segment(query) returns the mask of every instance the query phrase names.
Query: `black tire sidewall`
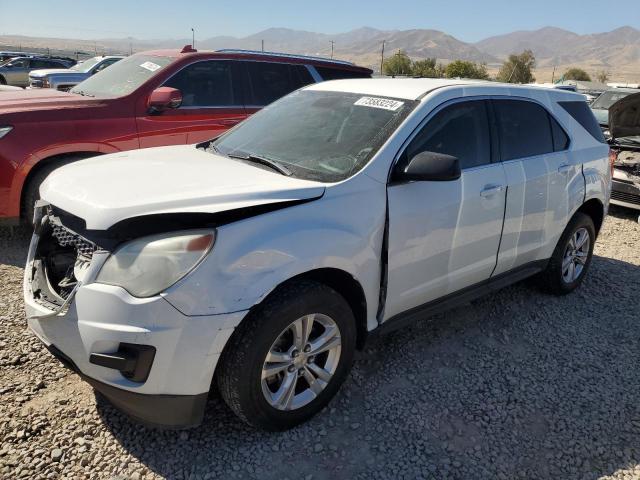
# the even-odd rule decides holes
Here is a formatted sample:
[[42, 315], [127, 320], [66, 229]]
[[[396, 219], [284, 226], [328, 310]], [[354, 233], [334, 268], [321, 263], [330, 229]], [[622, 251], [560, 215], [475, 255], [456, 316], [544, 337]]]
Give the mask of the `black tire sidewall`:
[[[305, 282], [304, 285], [288, 289], [284, 288], [249, 315], [243, 327], [236, 332], [238, 336], [247, 335], [250, 341], [241, 341], [232, 346], [228, 354], [232, 356], [234, 348], [245, 348], [243, 378], [237, 385], [237, 399], [244, 418], [252, 424], [268, 430], [284, 430], [301, 423], [315, 414], [324, 407], [337, 392], [350, 370], [356, 345], [356, 334], [355, 321], [350, 307], [341, 295], [325, 285]], [[261, 372], [267, 353], [281, 332], [297, 319], [311, 313], [320, 313], [328, 316], [337, 323], [341, 336], [341, 353], [338, 366], [330, 382], [318, 396], [308, 404], [298, 409], [290, 411], [277, 410], [268, 403], [263, 394], [261, 384]], [[234, 372], [219, 372], [223, 375]], [[235, 372], [236, 376], [242, 372]]]
[[[561, 294], [569, 293], [576, 289], [583, 281], [589, 269], [592, 259], [596, 235], [594, 223], [590, 217], [584, 214], [579, 212], [572, 219], [562, 236], [554, 252], [551, 262], [550, 269], [552, 289]], [[570, 239], [579, 228], [585, 228], [588, 232], [590, 243], [588, 256], [583, 269], [577, 279], [570, 283], [565, 282], [562, 277], [562, 263], [567, 246]]]

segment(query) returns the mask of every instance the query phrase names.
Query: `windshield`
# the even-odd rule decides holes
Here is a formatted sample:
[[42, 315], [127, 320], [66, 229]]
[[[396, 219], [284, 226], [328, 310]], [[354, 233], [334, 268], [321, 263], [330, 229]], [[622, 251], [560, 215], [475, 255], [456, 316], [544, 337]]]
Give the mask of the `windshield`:
[[173, 57], [166, 57], [151, 55], [137, 54], [121, 60], [117, 62], [80, 83], [69, 91], [75, 93], [102, 98], [114, 98], [129, 94], [173, 61]]
[[69, 70], [77, 71], [78, 72], [86, 73], [100, 61], [100, 59], [95, 57], [86, 60], [75, 65], [69, 68]]
[[289, 95], [263, 109], [213, 143], [213, 148], [222, 154], [242, 158], [260, 157], [282, 166], [297, 178], [327, 182], [339, 181], [349, 177], [361, 169], [413, 108], [417, 102], [403, 100], [365, 96], [353, 93], [301, 90]]
[[618, 91], [614, 90], [610, 90], [604, 92], [592, 103], [591, 108], [596, 109], [603, 109], [608, 110], [613, 104], [629, 95], [634, 92]]

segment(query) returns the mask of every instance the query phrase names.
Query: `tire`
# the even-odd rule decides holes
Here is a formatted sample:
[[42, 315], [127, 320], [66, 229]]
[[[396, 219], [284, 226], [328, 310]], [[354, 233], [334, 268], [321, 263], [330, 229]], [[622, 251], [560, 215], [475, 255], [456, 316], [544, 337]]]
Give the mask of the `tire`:
[[[353, 312], [344, 298], [334, 290], [320, 283], [302, 280], [279, 288], [252, 312], [248, 316], [235, 331], [223, 353], [216, 371], [217, 384], [222, 397], [231, 410], [245, 422], [254, 427], [270, 431], [280, 431], [289, 429], [307, 420], [325, 407], [336, 393], [350, 371], [356, 344], [356, 327]], [[313, 351], [293, 357], [296, 343], [288, 344], [288, 335], [293, 340], [293, 330], [287, 330], [293, 323], [303, 321], [304, 318], [312, 318], [313, 329], [306, 344], [305, 353], [316, 337], [320, 343], [335, 330], [333, 326], [325, 330], [322, 322], [330, 325], [329, 319], [338, 327], [339, 345], [314, 357]], [[263, 376], [268, 354], [287, 357], [289, 366], [272, 376]], [[306, 378], [318, 369], [312, 363], [323, 366], [324, 373], [334, 367], [333, 374], [327, 382], [318, 381], [314, 390]], [[284, 389], [285, 380], [295, 376], [293, 392], [286, 401], [287, 395], [277, 395]], [[268, 364], [279, 368], [283, 364], [279, 361]], [[274, 398], [285, 398], [281, 403]], [[279, 342], [283, 342], [282, 348], [276, 346]]]
[[6, 79], [2, 76], [0, 74], [0, 85], [5, 85], [7, 84]]
[[[545, 270], [539, 277], [541, 286], [550, 293], [557, 295], [565, 295], [576, 289], [583, 281], [588, 271], [591, 262], [596, 235], [593, 220], [586, 214], [579, 212], [572, 218], [562, 235]], [[567, 267], [563, 268], [563, 262], [570, 263], [571, 251], [578, 250], [571, 247], [570, 241], [576, 238], [576, 232], [586, 232], [589, 244], [581, 247], [587, 256], [575, 255], [576, 261], [571, 262], [574, 266], [573, 275], [568, 275], [569, 271]], [[578, 265], [582, 266], [578, 273]], [[585, 259], [581, 262], [579, 258]], [[579, 239], [583, 238], [578, 234]]]
[[73, 155], [46, 164], [35, 172], [29, 179], [23, 190], [21, 206], [21, 218], [26, 224], [31, 224], [35, 203], [40, 197], [39, 190], [40, 186], [50, 173], [64, 165], [80, 160], [91, 157], [92, 155], [79, 156]]

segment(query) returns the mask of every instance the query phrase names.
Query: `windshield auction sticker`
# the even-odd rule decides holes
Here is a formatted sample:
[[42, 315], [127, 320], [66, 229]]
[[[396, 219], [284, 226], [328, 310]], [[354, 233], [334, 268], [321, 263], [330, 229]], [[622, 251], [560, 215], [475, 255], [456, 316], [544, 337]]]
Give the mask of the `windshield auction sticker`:
[[149, 61], [140, 64], [140, 67], [144, 68], [152, 72], [153, 72], [161, 68], [160, 65], [154, 63]]
[[382, 98], [374, 97], [362, 97], [354, 103], [354, 105], [363, 106], [388, 110], [395, 111], [399, 109], [404, 103], [404, 102]]

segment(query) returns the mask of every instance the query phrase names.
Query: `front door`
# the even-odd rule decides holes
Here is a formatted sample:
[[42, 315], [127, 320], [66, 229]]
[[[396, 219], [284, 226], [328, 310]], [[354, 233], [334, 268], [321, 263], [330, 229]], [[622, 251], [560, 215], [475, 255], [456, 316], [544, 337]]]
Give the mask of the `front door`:
[[181, 91], [183, 100], [179, 108], [166, 110], [159, 113], [143, 112], [137, 118], [137, 122], [141, 148], [168, 145], [196, 143], [214, 138], [241, 121], [246, 117], [243, 101], [238, 86], [235, 62], [227, 60], [209, 60], [192, 63], [166, 81], [163, 86], [175, 88]]
[[506, 180], [502, 164], [493, 162], [487, 102], [483, 99], [450, 104], [439, 110], [414, 137], [399, 159], [398, 167], [420, 152], [431, 151], [452, 155], [459, 159], [462, 170], [461, 178], [453, 181], [435, 182], [431, 181], [413, 182], [390, 185], [388, 189], [389, 215], [388, 274], [387, 298], [384, 319], [488, 279], [494, 270], [500, 242], [505, 204]]

